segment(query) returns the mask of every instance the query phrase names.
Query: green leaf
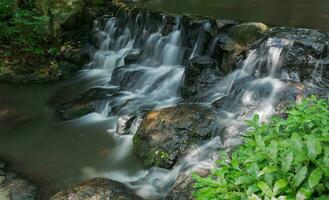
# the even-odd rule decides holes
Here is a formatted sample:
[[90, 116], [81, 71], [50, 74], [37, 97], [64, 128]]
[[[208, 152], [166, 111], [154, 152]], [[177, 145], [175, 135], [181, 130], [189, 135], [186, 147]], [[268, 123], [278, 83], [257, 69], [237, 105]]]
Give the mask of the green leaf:
[[323, 163], [325, 166], [325, 167], [329, 168], [329, 154], [327, 151], [323, 159]]
[[306, 166], [302, 167], [296, 174], [293, 178], [292, 181], [292, 186], [295, 188], [297, 188], [303, 181], [306, 177], [307, 172], [308, 170]]
[[301, 151], [302, 150], [302, 146], [303, 146], [301, 142], [301, 138], [297, 133], [293, 133], [291, 137], [291, 141], [293, 142], [293, 146], [297, 151]]
[[265, 174], [269, 174], [277, 171], [277, 167], [275, 166], [265, 166], [267, 167], [263, 168], [264, 169], [260, 171], [257, 175], [257, 177], [259, 177]]
[[274, 194], [277, 194], [278, 191], [284, 188], [288, 185], [288, 183], [285, 179], [281, 179], [277, 181], [276, 182], [274, 186], [274, 189], [273, 190]]
[[276, 199], [279, 200], [287, 200], [287, 197], [285, 196], [280, 196]]
[[290, 170], [292, 162], [294, 158], [294, 156], [293, 152], [289, 152], [284, 159], [282, 159], [281, 163], [282, 169], [284, 172], [288, 172]]
[[255, 162], [264, 160], [266, 159], [266, 155], [263, 153], [262, 153], [259, 152], [254, 154], [244, 162], [248, 163]]
[[323, 175], [323, 174], [321, 170], [322, 169], [317, 168], [316, 169], [312, 171], [309, 177], [308, 182], [310, 188], [312, 188], [316, 186], [320, 181]]
[[312, 193], [309, 189], [305, 188], [301, 188], [297, 193], [296, 198], [298, 200], [304, 200], [309, 198], [312, 194]]
[[318, 198], [315, 199], [317, 200], [328, 200], [329, 199], [329, 195], [323, 195]]
[[257, 183], [257, 185], [266, 196], [271, 197], [273, 196], [273, 193], [271, 189], [265, 182], [261, 181]]
[[277, 158], [278, 146], [278, 145], [276, 141], [272, 141], [271, 143], [267, 148], [270, 158], [274, 160], [275, 162]]
[[256, 184], [252, 184], [251, 186], [250, 184], [247, 190], [247, 194], [249, 195], [254, 193], [258, 191], [259, 191], [259, 189], [257, 185]]
[[322, 148], [321, 144], [318, 139], [314, 136], [310, 136], [307, 138], [307, 142], [308, 156], [312, 159], [316, 159], [316, 158], [320, 153], [321, 155], [322, 149]]
[[250, 176], [241, 176], [233, 183], [236, 185], [247, 184], [255, 180], [254, 179], [254, 178]]
[[250, 200], [260, 200], [262, 199], [255, 194], [252, 194], [250, 198], [247, 199]]

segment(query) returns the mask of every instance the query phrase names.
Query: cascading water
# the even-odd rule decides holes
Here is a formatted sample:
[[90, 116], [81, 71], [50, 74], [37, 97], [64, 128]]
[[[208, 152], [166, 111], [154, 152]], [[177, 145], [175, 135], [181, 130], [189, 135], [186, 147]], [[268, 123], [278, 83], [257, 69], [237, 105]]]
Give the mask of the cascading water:
[[[179, 93], [186, 68], [184, 64], [190, 59], [202, 56], [211, 57], [216, 50], [216, 46], [223, 36], [220, 34], [213, 37], [208, 48], [204, 46], [205, 40], [204, 35], [206, 31], [211, 32], [212, 24], [205, 21], [198, 30], [202, 33], [190, 45], [189, 50], [184, 41], [186, 37], [186, 30], [182, 30], [180, 18], [176, 18], [175, 23], [168, 32], [165, 16], [159, 25], [152, 27], [142, 23], [143, 14], [138, 14], [134, 21], [113, 17], [108, 20], [103, 29], [95, 21], [95, 34], [99, 41], [98, 50], [94, 53], [93, 60], [89, 65], [88, 74], [102, 73], [111, 78], [97, 82], [101, 88], [112, 88], [115, 92], [108, 95], [108, 99], [100, 102], [96, 110], [102, 118], [112, 118], [116, 119], [116, 125], [108, 131], [119, 145], [113, 152], [115, 160], [123, 160], [133, 145], [132, 139], [137, 130], [143, 115], [149, 111], [165, 107], [174, 106], [184, 101]], [[200, 103], [216, 107], [217, 111], [217, 123], [212, 138], [193, 152], [171, 170], [156, 168], [138, 171], [133, 175], [128, 175], [124, 172], [118, 171], [99, 174], [95, 171], [91, 176], [103, 176], [123, 182], [141, 196], [147, 199], [164, 198], [173, 186], [177, 178], [183, 174], [187, 174], [198, 168], [212, 168], [214, 161], [213, 156], [219, 148], [229, 148], [241, 143], [241, 136], [246, 129], [244, 120], [249, 119], [255, 114], [259, 114], [261, 119], [265, 121], [275, 113], [275, 108], [288, 83], [280, 80], [280, 68], [282, 64], [282, 54], [286, 48], [291, 47], [292, 43], [287, 40], [276, 38], [268, 38], [262, 47], [250, 50], [247, 56], [237, 69], [232, 71], [224, 76], [219, 77], [216, 83], [204, 92], [205, 98]]]

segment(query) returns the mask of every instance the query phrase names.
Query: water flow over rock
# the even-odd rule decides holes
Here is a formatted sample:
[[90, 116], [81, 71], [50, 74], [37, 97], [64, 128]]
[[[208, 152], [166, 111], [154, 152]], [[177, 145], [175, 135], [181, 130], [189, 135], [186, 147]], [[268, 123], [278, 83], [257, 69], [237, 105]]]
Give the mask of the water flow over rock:
[[[108, 117], [117, 118], [114, 129], [108, 130], [125, 149], [135, 149], [137, 156], [141, 158], [147, 169], [130, 178], [122, 174], [108, 176], [124, 183], [144, 198], [164, 198], [173, 187], [177, 178], [199, 168], [210, 168], [214, 161], [211, 156], [220, 148], [231, 148], [242, 142], [241, 137], [247, 129], [244, 120], [249, 119], [255, 114], [259, 114], [262, 120], [266, 121], [272, 114], [281, 114], [285, 104], [300, 101], [304, 96], [315, 93], [324, 96], [328, 95], [328, 44], [329, 40], [328, 36], [319, 32], [305, 29], [276, 28], [269, 30], [261, 24], [252, 23], [235, 26], [235, 22], [228, 25], [211, 20], [195, 20], [158, 14], [150, 12], [132, 13], [128, 14], [119, 10], [105, 22], [96, 22], [94, 27], [96, 46], [93, 59], [89, 66], [88, 74], [98, 69], [107, 74], [108, 78], [100, 88], [92, 89], [70, 102], [58, 106], [57, 111], [63, 119], [71, 119], [79, 117], [79, 113], [84, 114], [96, 112], [104, 118]], [[252, 39], [239, 37], [239, 32], [256, 30], [247, 36]], [[124, 159], [125, 151], [120, 148], [115, 150], [118, 154], [117, 159]], [[246, 27], [246, 30], [238, 30]]]

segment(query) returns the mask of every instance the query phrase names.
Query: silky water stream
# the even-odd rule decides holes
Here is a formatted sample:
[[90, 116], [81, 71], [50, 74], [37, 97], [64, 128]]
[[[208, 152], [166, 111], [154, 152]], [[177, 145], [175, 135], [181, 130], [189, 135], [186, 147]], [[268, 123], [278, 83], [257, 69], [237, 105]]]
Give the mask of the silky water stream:
[[[276, 38], [269, 38], [262, 49], [250, 50], [246, 58], [241, 60], [237, 69], [228, 73], [214, 86], [205, 92], [205, 97], [199, 104], [210, 105], [223, 100], [221, 109], [217, 109], [218, 117], [213, 139], [207, 141], [171, 170], [156, 168], [144, 169], [141, 161], [134, 156], [132, 150], [132, 139], [142, 117], [147, 111], [175, 105], [184, 101], [180, 96], [180, 89], [187, 60], [199, 56], [209, 56], [215, 48], [213, 43], [207, 47], [200, 47], [200, 43], [195, 37], [188, 51], [186, 44], [186, 32], [181, 23], [181, 18], [177, 17], [169, 32], [166, 28], [166, 17], [162, 18], [163, 22], [153, 26], [146, 23], [141, 25], [141, 15], [137, 15], [135, 20], [112, 17], [103, 25], [95, 21], [94, 30], [95, 37], [98, 41], [98, 47], [94, 50], [92, 61], [71, 80], [63, 83], [49, 84], [35, 86], [31, 85], [17, 86], [0, 83], [0, 119], [7, 124], [0, 124], [0, 156], [7, 160], [16, 168], [40, 186], [45, 199], [59, 190], [76, 183], [96, 177], [110, 178], [124, 183], [138, 194], [149, 199], [162, 198], [169, 192], [178, 176], [184, 173], [188, 173], [197, 168], [212, 168], [214, 161], [213, 153], [222, 148], [228, 148], [241, 142], [240, 137], [245, 129], [243, 120], [250, 118], [257, 112], [263, 121], [274, 113], [280, 94], [286, 88], [287, 83], [279, 80], [277, 74], [282, 61], [281, 56], [283, 49], [292, 45], [289, 41]], [[94, 87], [113, 89], [109, 101], [100, 101], [95, 112], [71, 121], [61, 122], [54, 115], [54, 105], [67, 101], [87, 90]], [[135, 118], [129, 130], [130, 134], [124, 135], [117, 134], [131, 116]], [[221, 135], [225, 130], [231, 134], [228, 140], [222, 141]], [[210, 23], [205, 22], [201, 26], [206, 30], [212, 28]], [[217, 42], [216, 36], [212, 43]]]

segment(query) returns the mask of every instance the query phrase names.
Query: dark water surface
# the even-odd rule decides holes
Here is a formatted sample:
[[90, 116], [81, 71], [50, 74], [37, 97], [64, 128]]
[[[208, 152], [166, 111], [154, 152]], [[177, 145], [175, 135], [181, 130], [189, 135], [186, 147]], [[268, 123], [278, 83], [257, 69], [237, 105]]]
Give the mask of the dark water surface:
[[318, 29], [329, 32], [329, 0], [147, 0], [137, 4], [140, 6], [149, 8], [160, 9], [171, 12], [180, 13], [187, 13], [211, 16], [226, 19], [232, 19], [244, 21], [254, 21], [266, 23], [270, 25], [283, 26], [294, 26]]
[[114, 177], [123, 174], [133, 177], [141, 168], [138, 160], [132, 156], [129, 150], [123, 158], [117, 157], [122, 142], [117, 140], [108, 130], [113, 128], [115, 119], [107, 118], [103, 118], [95, 113], [78, 120], [67, 122], [61, 122], [55, 117], [53, 108], [55, 104], [66, 100], [82, 92], [86, 89], [94, 85], [101, 85], [99, 76], [93, 74], [93, 78], [62, 83], [39, 85], [13, 85], [0, 83], [0, 158], [4, 159], [9, 162], [14, 169], [31, 179], [38, 185], [41, 186], [40, 199], [48, 199], [50, 195], [63, 188], [94, 177]]

